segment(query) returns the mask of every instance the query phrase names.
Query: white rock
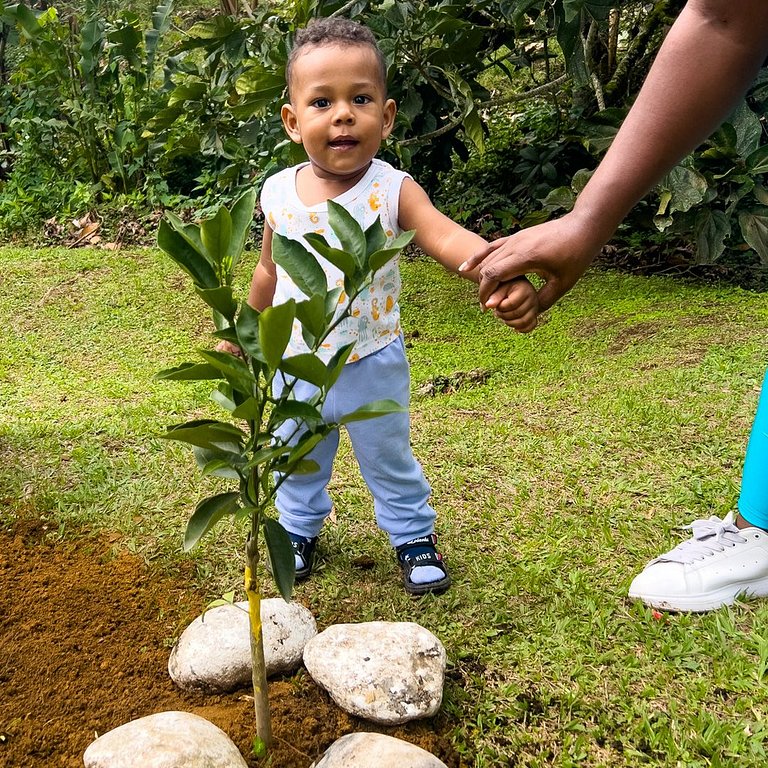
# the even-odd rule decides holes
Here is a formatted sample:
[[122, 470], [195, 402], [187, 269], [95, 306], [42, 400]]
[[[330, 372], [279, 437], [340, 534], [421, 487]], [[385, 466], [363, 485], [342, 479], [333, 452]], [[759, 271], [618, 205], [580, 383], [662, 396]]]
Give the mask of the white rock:
[[332, 744], [319, 761], [312, 764], [311, 768], [383, 768], [447, 768], [444, 763], [430, 753], [415, 745], [386, 735], [374, 733], [352, 733], [341, 738]]
[[[225, 692], [249, 685], [251, 680], [250, 633], [247, 600], [238, 603], [216, 607], [197, 618], [186, 628], [171, 652], [168, 667], [169, 673], [174, 682], [183, 690], [200, 689], [210, 692]], [[295, 602], [287, 603], [280, 597], [261, 600], [261, 614], [267, 676], [293, 671], [300, 665], [305, 643], [317, 634], [316, 621], [308, 609]]]
[[432, 633], [415, 623], [369, 622], [369, 623], [333, 625], [309, 641], [304, 650], [304, 663], [312, 678], [328, 692], [337, 705], [349, 713], [378, 723], [397, 724], [434, 715], [440, 707], [443, 691], [446, 655], [443, 645]]
[[167, 711], [132, 721], [104, 734], [89, 745], [83, 756], [85, 768], [247, 768], [247, 764], [234, 744], [222, 730], [203, 718], [190, 713]]

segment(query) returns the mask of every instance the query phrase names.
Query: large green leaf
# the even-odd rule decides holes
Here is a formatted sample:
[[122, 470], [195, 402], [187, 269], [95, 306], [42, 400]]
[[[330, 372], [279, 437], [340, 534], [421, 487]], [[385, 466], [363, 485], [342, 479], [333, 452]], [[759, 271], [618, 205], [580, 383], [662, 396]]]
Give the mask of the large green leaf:
[[252, 357], [263, 362], [265, 361], [264, 353], [259, 340], [259, 319], [260, 313], [245, 302], [241, 305], [241, 309], [235, 324], [239, 346], [248, 354]]
[[256, 199], [256, 190], [252, 188], [242, 194], [234, 203], [231, 210], [232, 229], [229, 249], [227, 253], [227, 259], [229, 270], [234, 271], [241, 257], [251, 229]]
[[347, 424], [352, 422], [370, 419], [389, 414], [406, 412], [407, 408], [393, 400], [388, 399], [371, 402], [343, 416], [339, 420], [339, 424]]
[[235, 492], [227, 492], [208, 497], [199, 503], [188, 522], [184, 538], [184, 551], [190, 551], [214, 525], [225, 516], [235, 514], [240, 508], [238, 501], [239, 494]]
[[190, 275], [197, 286], [206, 289], [215, 288], [219, 286], [218, 278], [212, 266], [201, 252], [195, 249], [185, 236], [169, 222], [170, 216], [160, 221], [157, 239], [158, 247], [167, 254]]
[[282, 597], [289, 603], [295, 579], [295, 559], [291, 541], [286, 531], [280, 523], [272, 518], [265, 516], [263, 524], [265, 540], [273, 577]]
[[739, 222], [742, 235], [747, 243], [755, 250], [764, 266], [768, 266], [768, 207], [762, 207], [753, 211], [742, 212], [739, 216]]
[[179, 441], [203, 448], [226, 451], [235, 453], [239, 452], [247, 436], [235, 426], [225, 422], [203, 419], [168, 427], [166, 433], [159, 438]]
[[280, 370], [288, 375], [311, 383], [320, 388], [325, 386], [328, 376], [328, 372], [325, 364], [313, 354], [307, 353], [285, 358], [281, 361]]
[[208, 364], [196, 363], [186, 363], [172, 368], [165, 369], [157, 373], [154, 378], [158, 380], [194, 381], [201, 380], [222, 379], [223, 375], [221, 371], [215, 367]]
[[229, 283], [231, 278], [231, 272], [228, 268], [226, 257], [229, 252], [232, 230], [232, 220], [229, 212], [224, 206], [220, 206], [214, 217], [202, 221], [200, 226], [201, 240], [208, 259], [216, 268], [221, 283]]
[[324, 271], [313, 254], [298, 241], [287, 238], [275, 233], [272, 238], [272, 258], [274, 262], [285, 270], [302, 292], [310, 298], [318, 294], [325, 294], [327, 287], [327, 278]]
[[203, 301], [223, 316], [231, 323], [234, 319], [237, 309], [237, 302], [234, 300], [232, 287], [227, 284], [217, 288], [205, 289], [196, 286], [196, 291]]
[[305, 240], [322, 256], [328, 261], [335, 266], [347, 277], [352, 277], [357, 273], [358, 269], [355, 259], [351, 254], [346, 251], [331, 247], [322, 235], [315, 233], [305, 234]]
[[293, 324], [295, 317], [295, 301], [291, 300], [282, 304], [266, 308], [259, 317], [259, 341], [265, 361], [271, 371], [276, 370], [279, 366], [291, 336]]
[[327, 204], [328, 208], [329, 225], [340, 241], [343, 250], [352, 255], [358, 269], [364, 269], [366, 254], [367, 239], [365, 234], [356, 219], [341, 205], [330, 199]]

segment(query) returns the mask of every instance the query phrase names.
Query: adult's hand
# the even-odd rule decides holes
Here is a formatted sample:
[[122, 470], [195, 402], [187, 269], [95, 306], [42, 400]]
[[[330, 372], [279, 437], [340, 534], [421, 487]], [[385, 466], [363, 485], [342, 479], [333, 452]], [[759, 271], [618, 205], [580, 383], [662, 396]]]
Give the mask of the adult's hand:
[[501, 284], [516, 277], [533, 273], [543, 278], [546, 282], [538, 291], [540, 310], [545, 311], [573, 287], [599, 252], [603, 244], [603, 238], [596, 232], [596, 228], [574, 211], [560, 218], [522, 230], [513, 235], [496, 240], [470, 257], [462, 268], [468, 270], [480, 266], [479, 298], [482, 304], [490, 309], [495, 309], [506, 296]]

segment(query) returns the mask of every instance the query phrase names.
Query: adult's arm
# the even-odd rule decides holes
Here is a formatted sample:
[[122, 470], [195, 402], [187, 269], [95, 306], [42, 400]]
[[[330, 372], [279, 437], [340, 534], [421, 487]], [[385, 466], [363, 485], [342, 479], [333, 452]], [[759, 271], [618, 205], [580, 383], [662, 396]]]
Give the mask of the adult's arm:
[[630, 210], [679, 160], [700, 144], [724, 120], [746, 90], [768, 54], [768, 0], [689, 0], [669, 31], [642, 88], [610, 148], [576, 202], [573, 210], [564, 216], [496, 241], [471, 257], [463, 266], [470, 271], [480, 265], [480, 300], [494, 308], [501, 299], [501, 291], [495, 292], [500, 282], [528, 273], [540, 274], [546, 281], [539, 293], [540, 308], [547, 309], [572, 288]]

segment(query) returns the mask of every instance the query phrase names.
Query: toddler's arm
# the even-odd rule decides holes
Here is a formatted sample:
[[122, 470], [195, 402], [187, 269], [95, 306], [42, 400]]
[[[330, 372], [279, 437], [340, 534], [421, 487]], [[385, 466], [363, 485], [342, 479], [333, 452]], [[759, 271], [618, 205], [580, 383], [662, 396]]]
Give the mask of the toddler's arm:
[[[483, 247], [486, 241], [480, 236], [465, 229], [436, 209], [422, 187], [410, 179], [405, 179], [401, 188], [399, 207], [399, 224], [403, 230], [416, 230], [414, 242], [428, 254], [450, 271], [478, 282], [480, 270], [459, 271], [459, 266], [463, 264], [466, 255], [474, 253], [476, 248]], [[527, 332], [534, 329], [539, 311], [538, 297], [535, 290], [527, 278], [521, 277], [499, 285], [492, 295], [495, 305], [494, 312], [504, 323], [520, 332]]]
[[414, 243], [450, 271], [479, 283], [479, 268], [459, 272], [459, 267], [469, 255], [487, 247], [486, 241], [478, 235], [467, 230], [437, 210], [422, 187], [407, 177], [402, 184], [399, 202], [399, 224], [403, 230], [415, 230]]

